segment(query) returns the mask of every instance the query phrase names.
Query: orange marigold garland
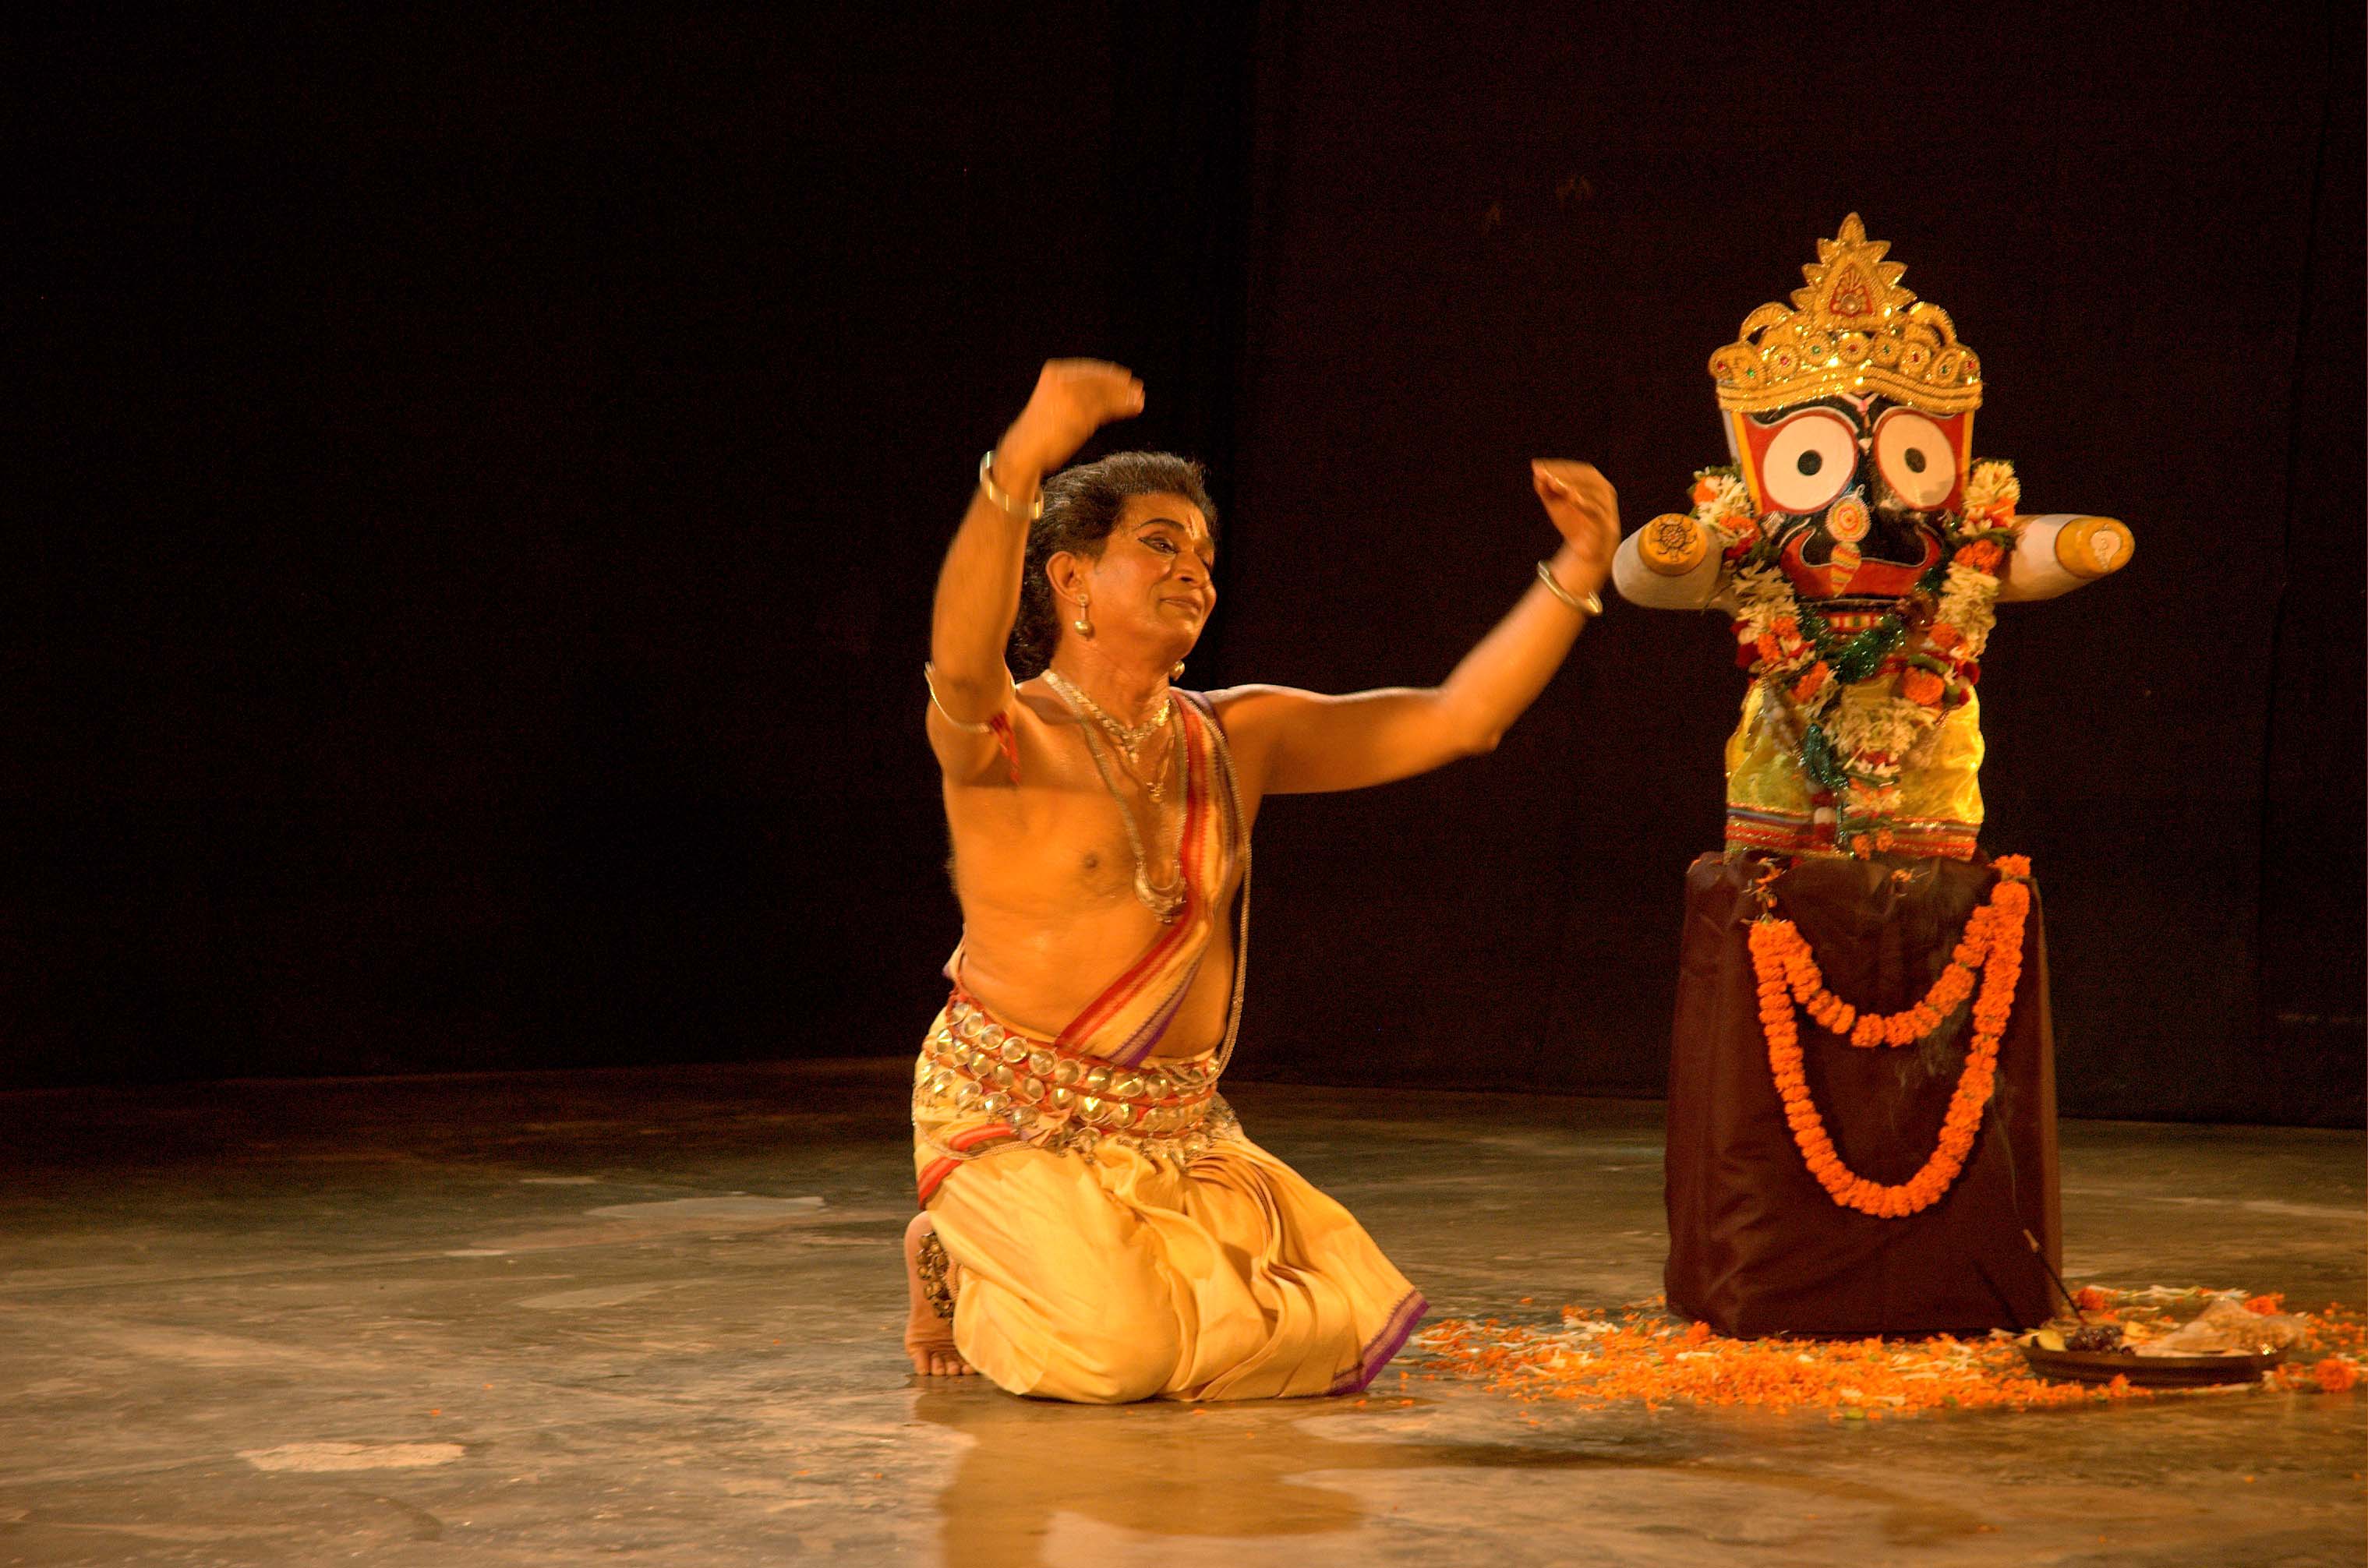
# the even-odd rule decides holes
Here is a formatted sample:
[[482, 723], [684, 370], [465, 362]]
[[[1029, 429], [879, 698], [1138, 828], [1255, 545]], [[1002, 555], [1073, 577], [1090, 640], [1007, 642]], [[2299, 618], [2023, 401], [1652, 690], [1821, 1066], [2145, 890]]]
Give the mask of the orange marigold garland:
[[[1792, 922], [1775, 918], [1771, 908], [1752, 925], [1749, 940], [1770, 1068], [1792, 1132], [1810, 1172], [1837, 1203], [1879, 1218], [1904, 1218], [1937, 1203], [1961, 1173], [1994, 1088], [1997, 1058], [2021, 975], [2022, 944], [2030, 900], [2030, 862], [2024, 857], [2001, 857], [1994, 863], [2000, 875], [1987, 903], [1975, 910], [1947, 966], [1920, 1002], [1896, 1016], [1863, 1014], [1826, 989], [1808, 945]], [[1949, 1106], [1935, 1152], [1907, 1182], [1889, 1186], [1857, 1176], [1845, 1165], [1827, 1133], [1808, 1087], [1794, 1007], [1797, 1002], [1822, 1027], [1861, 1047], [1905, 1045], [1928, 1037], [1973, 993], [1977, 971], [1981, 986], [1972, 1006], [1973, 1033], [1964, 1067]]]

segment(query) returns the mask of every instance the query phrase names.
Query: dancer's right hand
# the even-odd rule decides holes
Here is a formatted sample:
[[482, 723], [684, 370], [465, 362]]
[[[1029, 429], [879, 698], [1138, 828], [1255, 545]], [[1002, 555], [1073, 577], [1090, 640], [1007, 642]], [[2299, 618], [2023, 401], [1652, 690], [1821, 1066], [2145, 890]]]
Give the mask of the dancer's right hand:
[[1124, 367], [1093, 359], [1061, 359], [1045, 362], [1030, 400], [998, 445], [996, 467], [1004, 485], [1027, 484], [1064, 464], [1101, 426], [1139, 414], [1145, 403], [1144, 384]]

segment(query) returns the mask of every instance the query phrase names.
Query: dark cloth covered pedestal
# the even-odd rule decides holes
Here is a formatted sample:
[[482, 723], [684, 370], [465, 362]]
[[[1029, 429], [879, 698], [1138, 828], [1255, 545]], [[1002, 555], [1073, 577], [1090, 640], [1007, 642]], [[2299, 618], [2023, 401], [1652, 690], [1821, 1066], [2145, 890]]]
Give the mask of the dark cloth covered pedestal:
[[[1690, 868], [1669, 1087], [1665, 1175], [1670, 1244], [1665, 1281], [1671, 1307], [1726, 1335], [1916, 1335], [2034, 1326], [2054, 1315], [2058, 1297], [2021, 1233], [2028, 1228], [2055, 1264], [2060, 1243], [2054, 1068], [2044, 926], [2034, 885], [2020, 984], [1999, 1053], [1995, 1092], [1963, 1173], [1939, 1203], [1904, 1219], [1875, 1218], [1837, 1205], [1809, 1173], [1782, 1111], [1759, 1013], [1748, 926], [1759, 909], [1749, 887], [1762, 862], [1710, 855]], [[1945, 966], [1973, 909], [1987, 899], [1998, 875], [1987, 863], [1815, 857], [1794, 861], [1776, 885], [1776, 909], [1807, 938], [1829, 990], [1861, 1009], [1891, 1014], [1914, 1005]], [[1851, 1171], [1884, 1184], [1907, 1181], [1932, 1153], [1972, 1037], [1969, 1009], [1963, 1007], [1930, 1040], [1902, 1048], [1857, 1049], [1799, 1016], [1807, 1079], [1828, 1133]]]

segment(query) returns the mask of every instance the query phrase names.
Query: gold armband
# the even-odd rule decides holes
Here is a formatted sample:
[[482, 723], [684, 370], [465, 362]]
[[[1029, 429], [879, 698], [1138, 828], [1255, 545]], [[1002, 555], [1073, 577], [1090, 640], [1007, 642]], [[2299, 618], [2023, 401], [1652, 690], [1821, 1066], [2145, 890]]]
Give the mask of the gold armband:
[[[992, 731], [994, 714], [985, 721], [973, 722], [957, 720], [944, 707], [935, 688], [933, 664], [925, 661], [924, 677], [932, 705], [947, 723], [965, 733], [983, 733]], [[1008, 708], [1016, 690], [1007, 667], [1007, 697], [995, 711], [999, 714]]]

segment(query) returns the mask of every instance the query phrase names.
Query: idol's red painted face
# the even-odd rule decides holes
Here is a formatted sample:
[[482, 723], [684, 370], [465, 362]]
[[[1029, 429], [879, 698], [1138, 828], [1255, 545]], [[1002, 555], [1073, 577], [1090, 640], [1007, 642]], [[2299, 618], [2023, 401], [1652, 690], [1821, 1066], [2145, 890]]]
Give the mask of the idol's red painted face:
[[1959, 503], [1966, 472], [1971, 411], [1939, 417], [1876, 396], [1827, 398], [1794, 408], [1732, 417], [1731, 441], [1759, 509], [1814, 517], [1854, 487], [1862, 487], [1865, 501], [1879, 512], [1905, 514], [1951, 510]]

